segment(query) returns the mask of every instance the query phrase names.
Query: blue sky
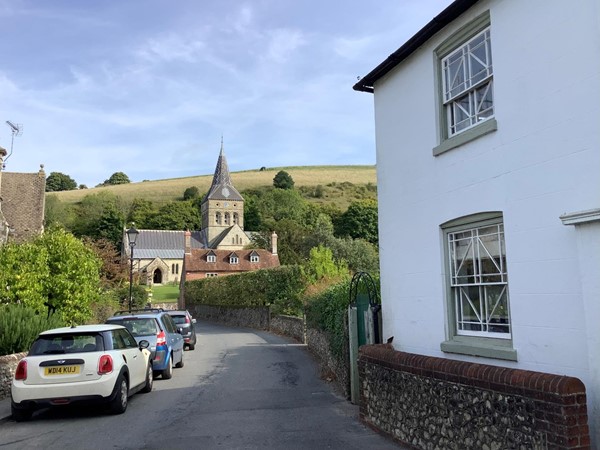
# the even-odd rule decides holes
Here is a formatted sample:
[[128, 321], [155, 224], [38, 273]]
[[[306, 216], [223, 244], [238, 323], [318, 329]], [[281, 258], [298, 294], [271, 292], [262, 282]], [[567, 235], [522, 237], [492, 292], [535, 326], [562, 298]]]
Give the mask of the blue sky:
[[24, 125], [22, 135], [14, 139], [13, 154], [7, 159], [5, 170], [13, 172], [36, 172], [43, 163], [47, 174], [58, 171], [69, 175], [78, 183], [93, 187], [118, 171], [125, 172], [133, 182], [211, 174], [214, 170], [223, 134], [225, 152], [231, 171], [254, 169], [264, 166], [375, 164], [373, 95], [352, 91], [352, 86], [448, 5], [451, 0], [381, 0], [371, 3], [353, 0], [254, 0], [250, 1], [160, 0], [0, 0], [0, 55], [0, 146], [11, 149], [11, 131], [5, 120]]

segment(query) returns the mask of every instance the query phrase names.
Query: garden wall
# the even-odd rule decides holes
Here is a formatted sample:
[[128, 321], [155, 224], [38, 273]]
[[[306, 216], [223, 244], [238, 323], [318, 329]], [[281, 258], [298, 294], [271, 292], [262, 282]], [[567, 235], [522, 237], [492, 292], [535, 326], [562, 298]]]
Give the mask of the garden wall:
[[0, 357], [0, 400], [5, 398], [10, 397], [10, 388], [13, 376], [19, 361], [27, 355], [27, 352], [1, 356]]
[[269, 330], [278, 334], [290, 337], [301, 343], [306, 344], [306, 326], [305, 319], [293, 316], [279, 315], [271, 316]]
[[401, 442], [418, 449], [442, 448], [447, 449], [590, 449], [585, 385], [577, 378], [425, 356], [395, 351], [391, 345], [367, 345], [359, 348], [360, 404], [360, 417], [363, 422]]
[[208, 305], [196, 304], [194, 305], [188, 305], [188, 309], [193, 317], [201, 319], [220, 323], [232, 326], [253, 328], [265, 330], [269, 330], [270, 316], [270, 312], [269, 307], [243, 307], [221, 306], [214, 306]]

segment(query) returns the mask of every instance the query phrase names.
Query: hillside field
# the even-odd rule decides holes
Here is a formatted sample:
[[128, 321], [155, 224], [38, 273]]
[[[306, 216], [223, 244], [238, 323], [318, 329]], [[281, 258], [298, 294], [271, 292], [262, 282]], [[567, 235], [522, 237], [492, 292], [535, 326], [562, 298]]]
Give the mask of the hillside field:
[[[243, 192], [244, 190], [272, 186], [274, 177], [280, 170], [284, 170], [290, 174], [295, 183], [295, 188], [299, 190], [312, 201], [320, 203], [335, 203], [340, 209], [345, 209], [351, 201], [361, 198], [376, 198], [376, 166], [303, 166], [301, 167], [285, 167], [235, 172], [231, 172], [232, 183], [238, 191]], [[46, 195], [56, 195], [61, 202], [70, 203], [78, 202], [87, 195], [107, 191], [119, 196], [127, 203], [136, 198], [142, 198], [161, 204], [176, 200], [181, 200], [184, 192], [189, 187], [196, 186], [202, 195], [209, 189], [214, 174], [199, 176], [140, 182], [79, 190], [50, 192]], [[318, 186], [322, 186], [322, 195], [311, 198], [310, 192]]]

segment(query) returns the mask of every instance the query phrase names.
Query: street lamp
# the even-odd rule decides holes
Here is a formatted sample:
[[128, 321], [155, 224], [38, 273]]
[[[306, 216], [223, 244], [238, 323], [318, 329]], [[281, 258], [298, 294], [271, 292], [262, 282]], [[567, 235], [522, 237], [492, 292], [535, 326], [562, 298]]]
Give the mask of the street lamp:
[[130, 227], [126, 232], [128, 238], [128, 242], [130, 249], [130, 268], [129, 291], [129, 310], [131, 313], [132, 307], [132, 300], [133, 293], [132, 295], [133, 273], [133, 257], [134, 249], [139, 232], [132, 223], [131, 229]]

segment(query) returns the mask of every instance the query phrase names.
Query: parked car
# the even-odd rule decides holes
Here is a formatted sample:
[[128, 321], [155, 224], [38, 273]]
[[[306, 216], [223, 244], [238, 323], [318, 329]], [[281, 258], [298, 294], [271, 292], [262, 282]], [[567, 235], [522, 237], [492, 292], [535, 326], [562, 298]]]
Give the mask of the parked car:
[[107, 323], [123, 325], [128, 329], [137, 341], [146, 340], [150, 343], [151, 356], [155, 376], [160, 376], [164, 379], [171, 379], [173, 372], [173, 366], [180, 368], [184, 366], [183, 354], [184, 342], [181, 327], [179, 329], [169, 314], [162, 309], [156, 308], [147, 308], [145, 309], [120, 311], [108, 319]]
[[18, 363], [11, 387], [11, 406], [13, 418], [17, 421], [29, 420], [36, 409], [51, 406], [66, 405], [79, 402], [96, 403], [105, 403], [111, 412], [117, 414], [125, 412], [128, 404], [128, 397], [139, 391], [150, 392], [153, 386], [153, 373], [148, 341], [142, 340], [138, 343], [126, 328], [116, 325], [86, 325], [53, 329], [40, 333], [32, 345], [27, 356]]
[[182, 329], [182, 335], [184, 339], [184, 345], [190, 350], [194, 350], [197, 340], [195, 328], [196, 321], [187, 310], [168, 310], [167, 312], [173, 319], [177, 326]]

